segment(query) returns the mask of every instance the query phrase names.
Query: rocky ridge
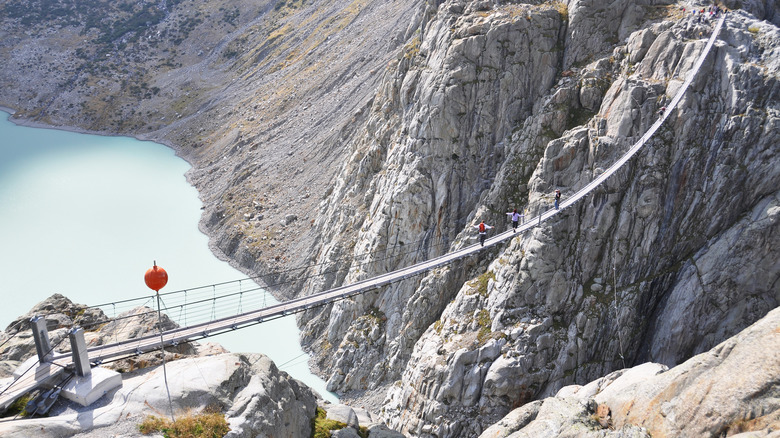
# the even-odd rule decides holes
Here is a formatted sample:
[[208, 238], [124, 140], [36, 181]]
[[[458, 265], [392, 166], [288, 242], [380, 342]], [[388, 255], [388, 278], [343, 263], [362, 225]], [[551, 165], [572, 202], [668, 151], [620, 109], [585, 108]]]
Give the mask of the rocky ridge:
[[[506, 211], [516, 206], [532, 214], [549, 207], [553, 189], [571, 194], [612, 162], [650, 125], [691, 66], [712, 25], [689, 12], [707, 6], [703, 2], [631, 1], [503, 2], [451, 1], [360, 3], [356, 10], [341, 2], [300, 5], [280, 16], [238, 10], [240, 25], [219, 37], [206, 31], [186, 40], [189, 53], [197, 54], [195, 40], [206, 43], [205, 57], [153, 77], [166, 93], [141, 103], [154, 111], [168, 111], [158, 124], [142, 113], [134, 118], [148, 137], [169, 143], [196, 165], [189, 177], [203, 194], [204, 223], [218, 252], [252, 273], [269, 273], [280, 266], [313, 265], [304, 275], [296, 271], [266, 277], [271, 285], [293, 276], [307, 282], [281, 286], [284, 294], [307, 293], [369, 276], [473, 242], [471, 226], [482, 219], [502, 227]], [[566, 385], [584, 383], [630, 365], [652, 360], [670, 367], [712, 347], [762, 317], [778, 304], [777, 159], [778, 18], [774, 0], [724, 1], [732, 11], [718, 43], [684, 101], [644, 152], [596, 193], [554, 221], [476, 258], [301, 316], [304, 334], [332, 388], [340, 392], [365, 391], [385, 400], [384, 419], [412, 436], [476, 436], [515, 407], [554, 394]], [[20, 110], [17, 117], [81, 127], [111, 126], [71, 103], [82, 101], [86, 89], [64, 92], [53, 83], [34, 94], [21, 83], [5, 82], [3, 104]], [[300, 52], [283, 43], [316, 27], [332, 30]], [[29, 56], [38, 50], [15, 51], [25, 39], [3, 38], [2, 55]], [[193, 93], [199, 98], [181, 103], [171, 89]], [[314, 13], [330, 4], [347, 15]], [[106, 109], [102, 113], [119, 120], [129, 114]], [[110, 101], [138, 99], [116, 91]], [[239, 46], [237, 62], [221, 57]], [[347, 17], [346, 27], [327, 20], [331, 16]], [[142, 129], [122, 125], [115, 132], [137, 132]], [[331, 63], [312, 64], [327, 52]], [[310, 214], [322, 199], [316, 220]], [[289, 175], [282, 189], [278, 174]], [[3, 78], [21, 77], [11, 69]], [[52, 83], [43, 72], [37, 80]]]
[[707, 352], [699, 354], [672, 369], [660, 364], [646, 363], [633, 368], [616, 371], [583, 386], [575, 385], [564, 387], [553, 397], [531, 403], [513, 411], [503, 419], [483, 432], [479, 438], [551, 436], [552, 429], [558, 431], [554, 436], [600, 437], [721, 436], [755, 437], [776, 436], [780, 431], [780, 403], [778, 397], [780, 371], [777, 351], [780, 346], [780, 310], [775, 309], [753, 325]]
[[[124, 436], [145, 436], [138, 431], [138, 425], [149, 415], [178, 417], [188, 412], [198, 412], [208, 409], [224, 412], [231, 430], [226, 437], [272, 436], [279, 437], [298, 437], [309, 436], [312, 419], [315, 415], [317, 396], [307, 387], [276, 368], [271, 360], [260, 354], [236, 354], [225, 353], [214, 356], [182, 359], [167, 364], [167, 377], [164, 376], [162, 366], [123, 374], [122, 387], [112, 390], [94, 405], [86, 408], [71, 403], [57, 402], [48, 417], [15, 420], [0, 423], [0, 432], [5, 437], [30, 437], [32, 432], [37, 436], [58, 438], [71, 436], [90, 437], [104, 437], [116, 432]], [[168, 390], [171, 395], [171, 405], [168, 399]]]
[[[739, 11], [731, 13], [719, 42], [684, 101], [644, 153], [596, 193], [551, 224], [534, 230], [480, 260], [469, 261], [307, 314], [304, 339], [314, 345], [333, 391], [390, 388], [382, 407], [390, 425], [414, 436], [475, 436], [514, 407], [554, 393], [567, 384], [589, 381], [629, 364], [651, 361], [673, 366], [731, 336], [778, 305], [777, 222], [777, 98], [777, 27]], [[521, 205], [532, 215], [550, 206], [555, 187], [572, 194], [611, 163], [646, 130], [679, 87], [712, 29], [710, 20], [681, 12], [689, 3], [671, 6], [619, 1], [609, 8], [569, 1], [566, 20], [557, 5], [522, 5], [444, 1], [420, 28], [420, 39], [399, 55], [397, 68], [385, 77], [362, 133], [355, 135], [352, 152], [317, 223], [324, 236], [340, 236], [315, 245], [320, 264], [352, 255], [353, 263], [313, 284], [313, 290], [360, 279], [469, 243], [472, 225], [483, 219], [492, 224], [506, 224], [504, 212]], [[501, 108], [502, 117], [491, 116], [490, 108]]]

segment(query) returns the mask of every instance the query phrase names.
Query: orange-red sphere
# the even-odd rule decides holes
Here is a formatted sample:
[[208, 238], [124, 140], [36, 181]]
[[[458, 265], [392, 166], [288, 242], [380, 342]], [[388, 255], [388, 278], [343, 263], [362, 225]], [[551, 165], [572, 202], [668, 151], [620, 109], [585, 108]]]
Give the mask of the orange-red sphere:
[[146, 285], [151, 289], [159, 292], [160, 288], [161, 289], [167, 284], [168, 278], [167, 272], [162, 268], [155, 265], [146, 271], [144, 278]]

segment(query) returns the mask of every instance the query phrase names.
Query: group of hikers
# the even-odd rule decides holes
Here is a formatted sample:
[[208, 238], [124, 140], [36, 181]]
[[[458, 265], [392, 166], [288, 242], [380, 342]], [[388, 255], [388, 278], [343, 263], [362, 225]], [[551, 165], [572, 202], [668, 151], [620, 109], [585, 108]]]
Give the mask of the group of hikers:
[[[720, 9], [722, 8], [718, 5], [714, 3], [708, 8], [701, 8], [699, 11], [696, 7], [692, 9], [692, 13], [698, 23], [703, 19], [707, 21], [709, 17], [718, 17], [722, 12], [724, 13], [727, 11], [724, 9]], [[686, 8], [683, 7], [682, 10], [683, 14], [687, 13]]]
[[[474, 227], [478, 230], [479, 239], [481, 246], [484, 246], [485, 238], [486, 240], [487, 231], [495, 227], [486, 224], [484, 220]], [[525, 217], [515, 208], [512, 212], [507, 212], [506, 214], [512, 222], [512, 228], [516, 233], [521, 219]], [[556, 188], [554, 198], [554, 206], [557, 211], [559, 208], [561, 196], [561, 191]]]

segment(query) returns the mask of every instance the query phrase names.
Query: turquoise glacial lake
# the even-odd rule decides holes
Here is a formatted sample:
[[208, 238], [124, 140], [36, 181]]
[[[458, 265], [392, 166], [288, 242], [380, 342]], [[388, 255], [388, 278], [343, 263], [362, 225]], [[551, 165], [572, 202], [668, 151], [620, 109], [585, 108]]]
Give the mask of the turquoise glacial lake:
[[[191, 166], [164, 145], [130, 138], [90, 135], [60, 130], [18, 126], [8, 120], [8, 114], [0, 111], [0, 288], [4, 302], [0, 310], [0, 327], [5, 328], [11, 321], [54, 293], [59, 293], [80, 304], [95, 305], [155, 294], [144, 284], [144, 273], [155, 262], [167, 271], [170, 280], [162, 291], [164, 304], [170, 306], [177, 298], [163, 294], [173, 291], [191, 290], [184, 300], [197, 301], [205, 293], [216, 294], [229, 288], [241, 296], [219, 310], [225, 312], [248, 310], [260, 300], [267, 305], [277, 302], [269, 295], [257, 291], [258, 287], [242, 273], [215, 257], [208, 247], [208, 239], [198, 228], [202, 205], [197, 192], [184, 177]], [[216, 342], [233, 352], [259, 352], [268, 355], [279, 368], [313, 388], [331, 402], [337, 398], [325, 390], [325, 382], [309, 371], [305, 354], [299, 344], [299, 331], [292, 316], [207, 338], [198, 342]], [[203, 305], [200, 317], [207, 317], [216, 310]], [[112, 306], [103, 306], [104, 311], [111, 316]], [[199, 316], [194, 313], [188, 316], [192, 322]], [[153, 308], [157, 303], [147, 302], [141, 303]]]

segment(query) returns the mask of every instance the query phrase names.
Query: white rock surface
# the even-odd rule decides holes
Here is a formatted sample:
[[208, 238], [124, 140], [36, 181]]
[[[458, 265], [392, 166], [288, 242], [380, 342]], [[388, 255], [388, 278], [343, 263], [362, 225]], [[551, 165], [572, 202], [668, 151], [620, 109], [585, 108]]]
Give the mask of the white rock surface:
[[[316, 396], [310, 389], [277, 369], [271, 360], [262, 355], [221, 354], [217, 356], [184, 359], [167, 364], [167, 387], [170, 391], [174, 417], [189, 412], [198, 412], [208, 407], [215, 407], [224, 412], [231, 429], [227, 437], [253, 437], [257, 436], [292, 437], [308, 436], [316, 408]], [[87, 408], [61, 402], [56, 404], [48, 418], [22, 419], [0, 423], [0, 434], [4, 437], [68, 437], [89, 430], [83, 437], [109, 437], [114, 430], [136, 430], [127, 436], [142, 436], [136, 427], [149, 415], [169, 417], [171, 413], [163, 369], [159, 367], [125, 374], [122, 387], [106, 395], [102, 402]]]

